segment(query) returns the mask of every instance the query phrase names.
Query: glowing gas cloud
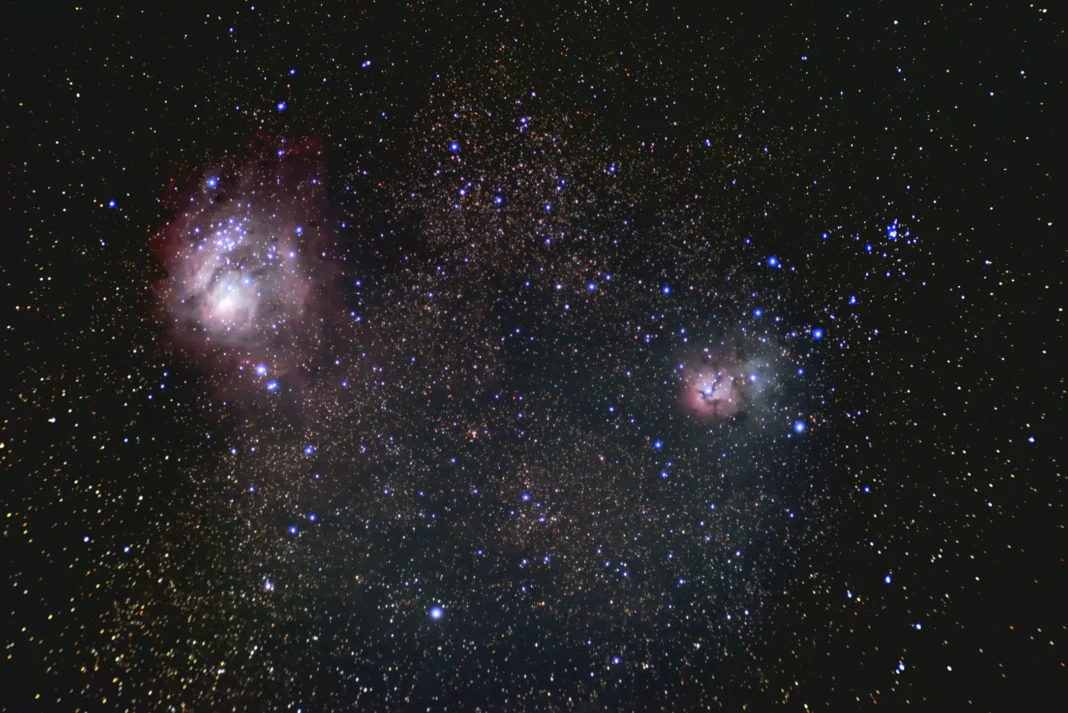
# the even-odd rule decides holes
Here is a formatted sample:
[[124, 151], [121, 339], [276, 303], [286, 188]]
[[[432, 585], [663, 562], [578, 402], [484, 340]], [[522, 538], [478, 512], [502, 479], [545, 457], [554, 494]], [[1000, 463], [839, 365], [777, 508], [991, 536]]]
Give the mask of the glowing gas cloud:
[[776, 372], [770, 359], [766, 357], [745, 357], [740, 349], [709, 349], [681, 365], [682, 377], [680, 383], [680, 404], [685, 411], [694, 417], [711, 420], [725, 420], [763, 407], [766, 395], [773, 389]]
[[179, 197], [174, 216], [152, 240], [166, 274], [155, 286], [164, 320], [175, 343], [213, 365], [236, 366], [267, 382], [307, 358], [320, 342], [334, 277], [333, 238], [327, 231], [323, 211], [325, 200], [321, 164], [314, 146], [286, 147], [284, 143], [239, 165], [232, 163], [206, 172], [193, 189], [183, 193], [175, 185], [170, 188]]

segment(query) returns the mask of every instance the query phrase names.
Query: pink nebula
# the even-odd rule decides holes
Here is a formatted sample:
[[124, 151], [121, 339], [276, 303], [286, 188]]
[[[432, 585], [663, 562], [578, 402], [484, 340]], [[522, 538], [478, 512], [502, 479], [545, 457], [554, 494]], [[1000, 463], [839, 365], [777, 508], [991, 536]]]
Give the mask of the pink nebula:
[[757, 374], [752, 364], [730, 354], [706, 354], [701, 358], [684, 366], [680, 397], [680, 402], [684, 410], [692, 416], [713, 420], [728, 419], [748, 409], [752, 404], [755, 393], [759, 390]]

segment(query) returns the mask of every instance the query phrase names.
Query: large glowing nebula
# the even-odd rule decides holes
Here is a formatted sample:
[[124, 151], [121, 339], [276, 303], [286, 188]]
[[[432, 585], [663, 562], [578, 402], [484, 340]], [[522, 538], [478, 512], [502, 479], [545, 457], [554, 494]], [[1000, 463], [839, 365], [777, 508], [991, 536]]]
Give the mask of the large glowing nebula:
[[278, 149], [240, 165], [222, 166], [204, 175], [195, 189], [180, 198], [174, 218], [155, 236], [154, 246], [167, 274], [155, 285], [172, 337], [181, 346], [216, 364], [258, 365], [253, 372], [261, 378], [287, 368], [320, 341], [321, 318], [334, 273], [331, 241], [324, 228], [321, 168], [315, 148], [307, 146], [290, 149]]

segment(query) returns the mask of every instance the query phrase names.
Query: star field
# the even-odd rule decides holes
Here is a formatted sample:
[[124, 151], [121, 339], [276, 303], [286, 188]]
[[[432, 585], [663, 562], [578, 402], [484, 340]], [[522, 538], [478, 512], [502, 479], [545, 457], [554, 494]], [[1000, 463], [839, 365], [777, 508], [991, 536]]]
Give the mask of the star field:
[[650, 4], [222, 3], [195, 9], [135, 5], [6, 9], [11, 65], [4, 88], [8, 251], [3, 266], [6, 399], [0, 437], [5, 575], [4, 710], [520, 711], [921, 710], [1054, 710], [1065, 701], [1063, 417], [1063, 249], [1057, 244], [1055, 123], [1064, 87], [1055, 69], [1064, 34], [1056, 11], [1030, 6], [698, 11]]

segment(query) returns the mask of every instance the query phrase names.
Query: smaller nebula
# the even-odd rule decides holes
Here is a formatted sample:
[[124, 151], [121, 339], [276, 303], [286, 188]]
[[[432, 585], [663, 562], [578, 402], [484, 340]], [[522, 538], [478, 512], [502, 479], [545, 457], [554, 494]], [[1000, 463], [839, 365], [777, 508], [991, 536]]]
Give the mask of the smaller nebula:
[[682, 408], [691, 416], [711, 420], [726, 420], [751, 411], [758, 405], [758, 399], [765, 391], [769, 378], [767, 361], [757, 358], [746, 358], [737, 352], [709, 350], [700, 357], [683, 366], [680, 397]]

